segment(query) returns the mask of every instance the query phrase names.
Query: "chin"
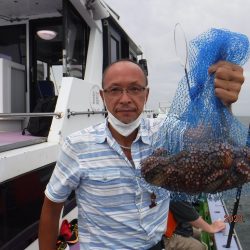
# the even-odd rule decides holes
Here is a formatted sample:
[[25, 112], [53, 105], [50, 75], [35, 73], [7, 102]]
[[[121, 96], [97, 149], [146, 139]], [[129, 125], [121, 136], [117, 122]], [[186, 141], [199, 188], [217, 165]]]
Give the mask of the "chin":
[[124, 114], [116, 116], [117, 119], [126, 124], [130, 123], [134, 121], [136, 119], [134, 115], [133, 116], [130, 114]]
[[130, 119], [132, 120], [122, 120], [123, 123], [126, 124], [132, 123], [134, 120]]
[[122, 117], [124, 118], [119, 119], [120, 121], [126, 124], [128, 124], [136, 120], [136, 118], [126, 118]]

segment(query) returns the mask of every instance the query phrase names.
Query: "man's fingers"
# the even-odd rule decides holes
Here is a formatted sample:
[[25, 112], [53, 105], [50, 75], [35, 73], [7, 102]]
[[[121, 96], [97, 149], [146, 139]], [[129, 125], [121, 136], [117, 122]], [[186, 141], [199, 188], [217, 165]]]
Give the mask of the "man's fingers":
[[215, 88], [215, 95], [220, 99], [221, 99], [226, 106], [230, 105], [232, 103], [236, 102], [238, 99], [238, 92], [230, 91], [220, 88]]
[[214, 64], [210, 67], [208, 71], [209, 71], [210, 74], [214, 73], [220, 68], [226, 68], [231, 71], [231, 70], [234, 71], [238, 71], [242, 73], [243, 71], [242, 67], [238, 65], [228, 62], [224, 61], [219, 61], [218, 63]]
[[208, 70], [210, 74], [214, 74], [214, 78], [215, 94], [224, 104], [228, 106], [232, 103], [236, 102], [241, 89], [241, 87], [244, 82], [243, 69], [241, 66], [225, 61], [219, 61], [219, 62], [211, 66]]
[[229, 91], [239, 93], [241, 89], [241, 84], [239, 84], [239, 82], [230, 81], [226, 80], [222, 80], [222, 79], [215, 78], [214, 83], [215, 88], [219, 88]]
[[215, 73], [215, 78], [229, 81], [235, 81], [235, 82], [243, 84], [244, 80], [244, 77], [241, 71], [233, 71], [230, 69], [226, 67], [222, 68], [218, 68], [216, 72]]

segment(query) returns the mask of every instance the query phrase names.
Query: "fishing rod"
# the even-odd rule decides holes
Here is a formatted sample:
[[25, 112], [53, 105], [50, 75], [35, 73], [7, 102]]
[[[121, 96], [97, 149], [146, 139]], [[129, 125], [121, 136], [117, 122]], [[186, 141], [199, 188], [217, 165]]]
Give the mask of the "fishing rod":
[[[242, 187], [243, 186], [241, 186], [237, 188], [236, 197], [234, 204], [232, 215], [232, 219], [233, 218], [236, 218], [239, 205], [241, 195]], [[231, 223], [230, 222], [230, 227], [228, 236], [226, 246], [224, 247], [229, 248], [230, 248], [232, 238], [236, 221], [233, 219]], [[247, 147], [250, 147], [250, 123], [249, 125], [248, 134], [246, 144]]]
[[178, 58], [181, 65], [184, 69], [186, 79], [188, 87], [189, 94], [190, 96], [190, 83], [188, 75], [188, 68], [187, 70], [188, 64], [189, 55], [188, 48], [188, 44], [186, 36], [184, 30], [179, 22], [175, 24], [174, 33], [174, 41], [175, 51], [177, 58]]

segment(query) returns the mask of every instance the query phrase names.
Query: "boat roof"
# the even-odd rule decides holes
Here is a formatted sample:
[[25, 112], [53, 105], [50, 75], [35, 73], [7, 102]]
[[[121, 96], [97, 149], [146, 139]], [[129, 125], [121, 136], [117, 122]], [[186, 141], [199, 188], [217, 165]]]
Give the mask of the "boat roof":
[[10, 22], [24, 20], [30, 17], [43, 14], [48, 14], [53, 13], [60, 12], [62, 8], [62, 1], [60, 0], [35, 0], [37, 1], [31, 0], [1, 0], [0, 3], [0, 19]]
[[[0, 25], [4, 25], [19, 22], [26, 21], [24, 20], [32, 19], [40, 15], [53, 16], [61, 16], [62, 10], [62, 0], [35, 0], [37, 1], [31, 0], [0, 0]], [[102, 4], [107, 10], [114, 21], [120, 28], [125, 36], [126, 36], [130, 43], [131, 48], [139, 55], [143, 54], [141, 49], [134, 41], [131, 37], [122, 26], [119, 21], [119, 15], [109, 6], [104, 1], [100, 0]]]
[[130, 44], [133, 49], [135, 49], [135, 51], [137, 54], [138, 55], [142, 55], [143, 53], [140, 47], [138, 47], [137, 43], [133, 40], [129, 34], [128, 36], [128, 34], [121, 24], [120, 21], [120, 17], [109, 5], [105, 3], [105, 1], [100, 0], [103, 2], [112, 18], [117, 23], [129, 40]]

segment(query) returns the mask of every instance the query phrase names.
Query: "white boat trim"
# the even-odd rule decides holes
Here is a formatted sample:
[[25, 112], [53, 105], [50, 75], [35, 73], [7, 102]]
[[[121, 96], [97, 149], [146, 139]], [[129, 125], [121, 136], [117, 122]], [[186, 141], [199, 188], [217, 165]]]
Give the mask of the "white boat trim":
[[[216, 233], [214, 235], [215, 240], [214, 241], [216, 245], [216, 250], [223, 250], [227, 249], [238, 250], [242, 250], [242, 247], [235, 231], [231, 242], [230, 248], [225, 248], [227, 242], [229, 231], [230, 226], [227, 222], [226, 224], [226, 228], [224, 231]], [[220, 220], [225, 221], [226, 215], [228, 215], [229, 214], [226, 208], [225, 203], [221, 200], [214, 201], [208, 200], [208, 204], [211, 220], [213, 222], [217, 220]]]

